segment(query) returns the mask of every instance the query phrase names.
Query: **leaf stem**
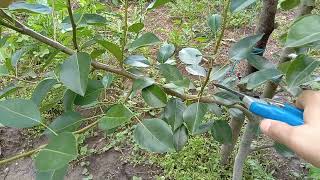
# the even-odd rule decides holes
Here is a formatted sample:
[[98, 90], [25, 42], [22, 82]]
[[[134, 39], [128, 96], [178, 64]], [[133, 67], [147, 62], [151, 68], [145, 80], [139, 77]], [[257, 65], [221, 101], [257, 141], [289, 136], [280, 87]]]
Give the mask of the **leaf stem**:
[[70, 20], [72, 26], [73, 38], [73, 42], [74, 48], [78, 51], [79, 51], [79, 47], [77, 41], [77, 29], [73, 14], [72, 9], [71, 0], [67, 0], [68, 7], [67, 7]]
[[121, 50], [122, 52], [122, 62], [121, 60], [120, 64], [122, 68], [123, 66], [125, 55], [125, 49], [128, 39], [128, 10], [129, 6], [128, 4], [128, 0], [125, 0], [125, 4], [124, 7], [125, 5], [124, 9], [125, 7], [124, 20], [123, 35]]
[[[220, 34], [219, 35], [217, 40], [213, 51], [214, 59], [216, 59], [216, 57], [219, 51], [221, 44], [222, 40], [224, 36], [228, 21], [228, 14], [231, 1], [232, 0], [226, 0], [224, 7], [223, 14], [223, 20]], [[210, 80], [210, 78], [211, 72], [212, 74], [214, 60], [211, 60], [211, 62], [209, 66], [209, 70], [203, 85], [202, 86], [200, 91], [198, 95], [198, 96], [200, 99], [203, 95], [204, 91]]]

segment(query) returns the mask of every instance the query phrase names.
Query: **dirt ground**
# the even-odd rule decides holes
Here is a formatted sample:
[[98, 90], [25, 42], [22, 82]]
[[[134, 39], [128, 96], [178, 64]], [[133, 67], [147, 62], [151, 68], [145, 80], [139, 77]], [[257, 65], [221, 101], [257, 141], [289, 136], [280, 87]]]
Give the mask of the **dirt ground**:
[[[86, 157], [84, 161], [90, 162], [86, 167], [88, 170], [94, 177], [93, 179], [98, 180], [112, 179], [121, 180], [131, 179], [135, 176], [140, 177], [143, 179], [154, 179], [155, 176], [161, 174], [162, 172], [161, 168], [150, 165], [136, 165], [130, 164], [127, 160], [131, 152], [125, 149], [123, 150], [119, 150], [111, 149], [105, 152]], [[46, 140], [41, 138], [33, 142], [28, 139], [25, 131], [9, 128], [0, 128], [0, 159], [34, 148], [46, 142]], [[306, 173], [306, 169], [302, 162], [296, 158], [287, 159], [279, 155], [273, 150], [265, 150], [267, 156], [279, 165], [269, 171], [274, 171], [275, 179], [287, 180], [292, 173], [304, 174]], [[31, 158], [26, 158], [15, 162], [0, 168], [0, 180], [31, 180], [35, 179], [35, 169]], [[146, 27], [148, 31], [155, 32], [162, 40], [166, 40], [168, 35], [173, 27], [172, 19], [168, 15], [167, 8], [161, 8], [149, 14], [150, 18], [147, 18]], [[69, 167], [66, 180], [80, 180], [86, 177], [82, 175], [84, 169], [79, 163], [74, 163]], [[102, 134], [99, 134], [87, 140], [89, 148], [98, 149], [106, 145], [108, 141], [104, 139]], [[226, 39], [236, 37], [243, 37], [243, 35], [253, 33], [254, 27], [249, 28], [233, 30], [228, 30]], [[267, 52], [267, 57], [271, 57], [277, 50], [277, 45], [274, 40], [271, 40]], [[221, 62], [225, 62], [228, 52], [225, 50], [221, 53]], [[228, 49], [231, 45], [230, 41], [225, 40], [224, 43], [225, 48], [222, 49]], [[241, 66], [238, 71], [242, 72], [246, 68]], [[284, 17], [292, 18], [291, 15], [285, 15]], [[161, 28], [166, 30], [164, 31], [156, 31]]]

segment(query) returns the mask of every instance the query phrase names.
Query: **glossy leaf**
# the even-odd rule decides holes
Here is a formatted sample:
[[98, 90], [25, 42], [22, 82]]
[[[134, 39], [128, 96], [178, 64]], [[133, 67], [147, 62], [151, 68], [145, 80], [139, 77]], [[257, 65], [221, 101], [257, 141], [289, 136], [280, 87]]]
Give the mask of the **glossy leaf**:
[[232, 118], [233, 119], [239, 121], [240, 121], [240, 122], [245, 120], [245, 116], [243, 112], [240, 110], [235, 108], [231, 108], [228, 110], [230, 115]]
[[207, 76], [207, 72], [206, 72], [205, 68], [202, 67], [198, 65], [190, 65], [186, 67], [186, 71], [192, 75], [205, 77]]
[[217, 104], [213, 103], [210, 103], [212, 104], [208, 104], [208, 110], [214, 114], [218, 116], [222, 116], [223, 112], [222, 114], [222, 110]]
[[100, 95], [104, 88], [104, 87], [101, 81], [97, 80], [89, 80], [86, 92], [84, 96], [77, 95], [74, 102], [75, 105], [85, 106], [86, 105], [92, 104], [97, 102]]
[[141, 55], [133, 55], [129, 56], [125, 61], [125, 64], [135, 67], [138, 67], [145, 68], [150, 66], [150, 62], [143, 56]]
[[296, 87], [304, 83], [307, 78], [309, 78], [313, 71], [318, 67], [319, 67], [320, 62], [304, 55], [300, 55], [291, 63], [287, 71], [286, 77], [286, 81], [288, 85], [288, 88], [291, 89]]
[[26, 53], [27, 49], [23, 48], [19, 50], [18, 50], [15, 52], [13, 54], [11, 58], [11, 63], [12, 67], [17, 68], [19, 62], [24, 54]]
[[[77, 29], [79, 28], [83, 28], [90, 25], [104, 25], [108, 23], [108, 22], [105, 17], [102, 16], [98, 14], [89, 14], [85, 13], [85, 14], [76, 13], [72, 15], [76, 24]], [[66, 18], [62, 20], [62, 29], [65, 31], [72, 31], [72, 27], [70, 18], [68, 15]]]
[[207, 110], [207, 105], [202, 103], [195, 103], [186, 108], [183, 114], [183, 118], [191, 134], [194, 134], [198, 130], [201, 123], [204, 119], [204, 117], [208, 109]]
[[85, 53], [76, 53], [68, 58], [62, 65], [61, 67], [60, 78], [63, 84], [69, 89], [82, 96], [84, 96], [85, 93], [87, 88], [88, 81], [88, 77], [90, 70], [91, 58], [89, 54]]
[[212, 131], [211, 131], [214, 138], [216, 140], [222, 144], [231, 144], [232, 142], [232, 130], [228, 123], [225, 121], [215, 121], [212, 127]]
[[123, 60], [123, 53], [119, 46], [111, 42], [104, 40], [97, 40], [98, 43], [106, 49], [120, 62], [124, 61]]
[[36, 172], [36, 180], [63, 180], [67, 172], [68, 166], [67, 164], [66, 166], [60, 169], [46, 172]]
[[164, 44], [160, 49], [157, 56], [157, 61], [160, 63], [165, 63], [168, 59], [174, 55], [175, 50], [175, 46], [172, 44]]
[[4, 98], [8, 96], [18, 90], [20, 87], [15, 84], [12, 83], [6, 86], [2, 89], [0, 89], [0, 99]]
[[320, 15], [309, 15], [311, 16], [306, 16], [297, 20], [290, 28], [288, 34], [287, 38], [286, 47], [298, 47], [302, 46], [319, 41], [320, 41]]
[[41, 124], [41, 120], [40, 113], [38, 109], [38, 108], [34, 102], [30, 100], [16, 99], [7, 99], [9, 100], [0, 101], [0, 123], [4, 125], [4, 126], [16, 128], [27, 128], [36, 126], [40, 124]]
[[142, 23], [134, 23], [136, 24], [132, 24], [132, 25], [128, 27], [128, 31], [131, 32], [138, 33], [144, 28], [144, 24]]
[[159, 69], [162, 75], [163, 76], [165, 77], [167, 82], [169, 82], [183, 80], [183, 76], [181, 72], [179, 71], [177, 67], [172, 65], [166, 64], [160, 64], [159, 67]]
[[52, 10], [50, 7], [40, 4], [33, 4], [25, 2], [15, 2], [9, 6], [9, 10], [12, 11], [24, 11], [33, 13], [46, 14], [51, 14]]
[[214, 14], [210, 16], [209, 15], [208, 24], [212, 32], [215, 34], [219, 29], [221, 27], [222, 19], [221, 15], [218, 14]]
[[42, 101], [54, 85], [58, 83], [59, 82], [55, 79], [46, 79], [42, 81], [37, 85], [37, 86], [32, 95], [31, 100], [38, 106], [40, 106]]
[[39, 152], [35, 159], [35, 163], [36, 169], [40, 172], [42, 172], [58, 170], [66, 166], [68, 163], [77, 158], [78, 153], [76, 137], [71, 133], [62, 133], [57, 136], [53, 136], [50, 140], [49, 144]]
[[280, 7], [285, 10], [289, 10], [294, 8], [298, 6], [300, 4], [300, 0], [283, 0], [281, 1], [280, 2]]
[[150, 106], [156, 108], [161, 108], [166, 106], [167, 102], [167, 97], [165, 93], [160, 87], [156, 85], [153, 85], [143, 89], [142, 92], [142, 96], [146, 103]]
[[107, 74], [103, 77], [101, 81], [103, 86], [105, 87], [103, 88], [109, 88], [111, 85], [114, 79], [114, 76], [111, 74], [109, 73]]
[[226, 65], [221, 67], [220, 66], [214, 67], [210, 75], [210, 81], [220, 81], [226, 78], [224, 77], [227, 77], [227, 73], [229, 73], [231, 69], [231, 66]]
[[247, 60], [249, 64], [259, 70], [275, 68], [277, 67], [271, 62], [267, 59], [262, 56], [252, 54], [248, 56], [247, 55]]
[[200, 135], [204, 134], [208, 132], [212, 129], [213, 123], [212, 121], [209, 122], [201, 124], [197, 130], [194, 134], [195, 135]]
[[276, 80], [280, 78], [283, 74], [278, 70], [276, 69], [265, 69], [258, 71], [254, 73], [255, 74], [251, 76], [248, 81], [247, 86], [248, 89], [253, 89], [261, 85], [270, 80]]
[[104, 130], [108, 130], [116, 128], [126, 123], [133, 117], [133, 113], [125, 106], [121, 104], [117, 104], [117, 105], [112, 106], [106, 113], [104, 117], [101, 118], [99, 124], [99, 128], [103, 129]]
[[182, 99], [172, 98], [168, 101], [167, 107], [166, 105], [164, 112], [164, 117], [167, 123], [172, 126], [173, 131], [174, 131], [182, 125], [184, 120], [183, 119], [183, 114], [186, 108], [187, 108], [185, 104], [180, 100]]
[[163, 5], [172, 1], [173, 0], [153, 0], [153, 1], [147, 8], [147, 10], [151, 10], [159, 7]]
[[0, 77], [6, 75], [10, 74], [9, 73], [9, 72], [5, 65], [0, 65]]
[[67, 90], [64, 95], [63, 100], [64, 111], [73, 111], [74, 107], [73, 109], [75, 99], [77, 95], [77, 94], [70, 90]]
[[188, 132], [186, 127], [184, 126], [179, 127], [176, 131], [175, 131], [173, 136], [174, 142], [174, 146], [176, 150], [177, 151], [181, 151], [186, 144], [187, 144], [188, 140]]
[[[50, 129], [59, 134], [65, 132], [73, 132], [77, 130], [80, 126], [82, 124], [83, 120], [81, 116], [78, 112], [73, 112], [69, 111], [64, 113], [60, 116], [55, 119], [49, 126]], [[48, 129], [43, 133], [51, 137], [55, 135]]]
[[160, 42], [160, 40], [157, 36], [152, 33], [149, 32], [144, 34], [134, 41], [129, 45], [129, 51], [132, 51], [142, 47], [148, 46], [156, 44]]
[[150, 86], [154, 84], [155, 84], [155, 80], [154, 80], [150, 78], [147, 77], [143, 78], [139, 78], [135, 80], [134, 81], [132, 86], [132, 90], [134, 93], [138, 91], [139, 90], [141, 90]]
[[182, 49], [179, 53], [179, 58], [183, 63], [191, 65], [195, 64], [199, 64], [201, 62], [202, 58], [203, 57], [201, 52], [197, 49], [193, 48], [186, 48]]
[[256, 44], [263, 36], [264, 35], [254, 35], [242, 39], [232, 46], [232, 47], [229, 54], [230, 59], [235, 61], [245, 59], [251, 54], [253, 49]]
[[257, 0], [232, 0], [231, 3], [231, 12], [237, 12], [244, 9], [255, 2]]
[[214, 97], [215, 99], [226, 104], [227, 105], [231, 105], [238, 102], [241, 102], [238, 96], [237, 96], [230, 92], [224, 91], [220, 91], [216, 93], [215, 92]]
[[147, 119], [138, 124], [134, 131], [134, 139], [135, 141], [140, 147], [149, 151], [159, 153], [172, 152], [175, 150], [173, 140], [173, 133], [169, 125], [164, 122], [163, 120], [159, 119]]

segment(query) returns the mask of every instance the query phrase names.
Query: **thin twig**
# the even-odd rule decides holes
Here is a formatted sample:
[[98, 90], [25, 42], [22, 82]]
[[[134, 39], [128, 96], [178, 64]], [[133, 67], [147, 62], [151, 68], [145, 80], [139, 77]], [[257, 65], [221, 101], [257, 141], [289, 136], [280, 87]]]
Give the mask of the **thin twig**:
[[[223, 20], [221, 30], [221, 32], [217, 39], [216, 44], [213, 51], [214, 58], [216, 58], [217, 55], [219, 51], [221, 44], [222, 40], [224, 36], [228, 21], [228, 14], [231, 1], [232, 0], [227, 0], [224, 6], [223, 15]], [[211, 60], [210, 67], [203, 85], [202, 86], [200, 91], [198, 95], [198, 97], [202, 97], [205, 89], [208, 84], [210, 80], [210, 76], [212, 72], [213, 68], [214, 60]]]
[[79, 47], [77, 41], [77, 29], [73, 14], [72, 9], [71, 0], [67, 0], [68, 6], [69, 7], [67, 7], [70, 20], [72, 28], [73, 36], [73, 42], [74, 48], [78, 51], [79, 51]]

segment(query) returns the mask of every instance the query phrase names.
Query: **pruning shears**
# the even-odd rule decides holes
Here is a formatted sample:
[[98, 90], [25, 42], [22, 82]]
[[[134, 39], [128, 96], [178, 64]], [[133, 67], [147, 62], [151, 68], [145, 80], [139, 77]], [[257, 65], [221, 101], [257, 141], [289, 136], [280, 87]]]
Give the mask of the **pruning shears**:
[[261, 117], [278, 121], [286, 123], [292, 126], [300, 126], [304, 124], [304, 120], [303, 115], [304, 111], [288, 103], [282, 103], [267, 99], [263, 100], [264, 99], [258, 99], [241, 93], [226, 87], [222, 85], [216, 84], [214, 85], [217, 86], [217, 87], [223, 89], [236, 95], [237, 95], [244, 104], [248, 109], [251, 112]]

